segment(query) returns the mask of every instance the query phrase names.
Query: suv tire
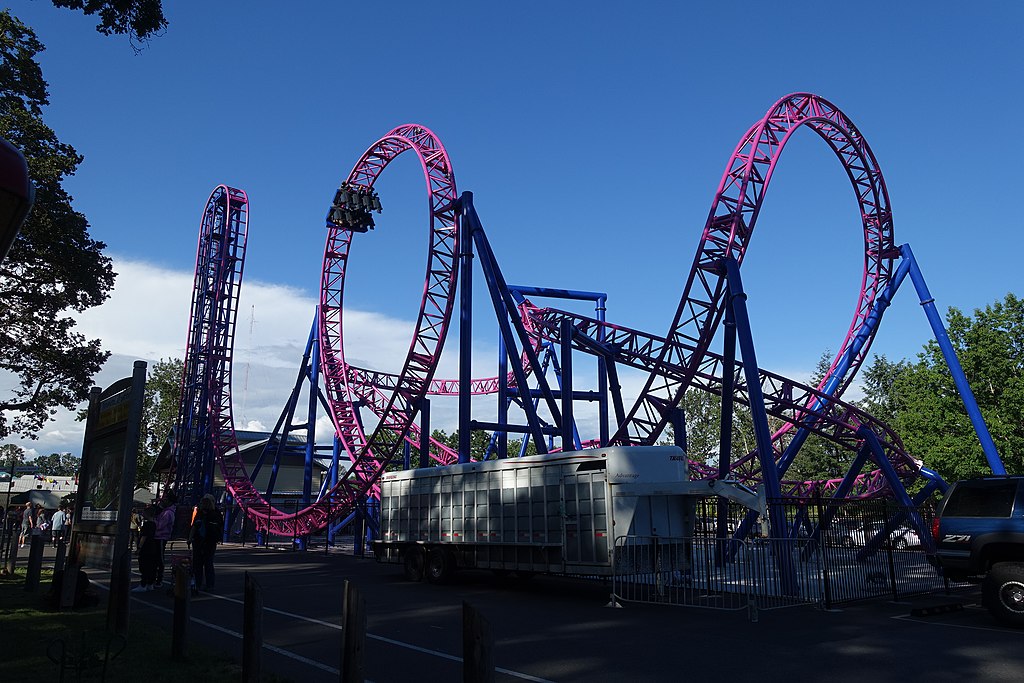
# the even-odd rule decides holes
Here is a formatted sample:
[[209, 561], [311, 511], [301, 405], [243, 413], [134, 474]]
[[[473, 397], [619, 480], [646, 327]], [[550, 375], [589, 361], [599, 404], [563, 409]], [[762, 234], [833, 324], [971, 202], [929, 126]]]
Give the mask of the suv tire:
[[1004, 562], [993, 565], [988, 574], [983, 586], [983, 600], [993, 617], [998, 621], [1006, 625], [1018, 628], [1024, 628], [1024, 564], [1013, 562]]

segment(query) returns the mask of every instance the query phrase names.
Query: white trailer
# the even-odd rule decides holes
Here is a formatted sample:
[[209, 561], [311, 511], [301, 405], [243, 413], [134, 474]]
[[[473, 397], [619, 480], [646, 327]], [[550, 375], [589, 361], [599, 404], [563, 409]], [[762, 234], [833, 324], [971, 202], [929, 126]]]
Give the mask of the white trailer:
[[[615, 538], [623, 536], [641, 536], [679, 539], [693, 535], [695, 495], [724, 495], [752, 507], [758, 504], [756, 494], [721, 482], [689, 482], [686, 454], [676, 446], [645, 447], [613, 447], [385, 473], [380, 480], [381, 504], [380, 538], [373, 545], [378, 562], [403, 563], [408, 579], [444, 582], [456, 568], [475, 568], [531, 574], [612, 575], [615, 561]], [[661, 548], [667, 569], [688, 570], [688, 554], [681, 545]]]

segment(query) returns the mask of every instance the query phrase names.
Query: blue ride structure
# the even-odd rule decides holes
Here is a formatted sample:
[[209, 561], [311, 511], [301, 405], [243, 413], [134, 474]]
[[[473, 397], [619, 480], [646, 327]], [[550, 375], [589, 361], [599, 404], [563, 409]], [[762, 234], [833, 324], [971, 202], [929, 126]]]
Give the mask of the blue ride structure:
[[179, 411], [173, 436], [171, 469], [168, 477], [169, 487], [177, 494], [180, 505], [193, 505], [213, 488], [216, 454], [236, 445], [230, 394], [233, 344], [238, 303], [245, 257], [248, 225], [248, 198], [244, 191], [219, 184], [210, 195], [202, 216], [198, 242], [194, 283], [182, 379]]
[[[781, 99], [740, 138], [718, 186], [674, 315], [664, 335], [654, 335], [608, 321], [606, 293], [508, 284], [469, 192], [457, 193], [450, 159], [435, 134], [416, 123], [397, 127], [371, 146], [335, 192], [327, 213], [320, 302], [297, 381], [273, 436], [252, 472], [242, 465], [230, 421], [230, 350], [244, 247], [244, 221], [228, 188], [218, 187], [207, 208], [211, 224], [234, 225], [231, 240], [203, 222], [183, 391], [180, 446], [176, 448], [175, 483], [187, 497], [208, 488], [214, 460], [220, 462], [228, 494], [261, 532], [301, 538], [358, 518], [370, 522], [379, 478], [386, 467], [443, 466], [478, 458], [507, 457], [510, 435], [541, 453], [613, 445], [654, 445], [671, 429], [677, 444], [686, 446], [686, 419], [681, 400], [687, 389], [712, 393], [721, 400], [722, 424], [717, 463], [690, 459], [691, 476], [710, 481], [730, 479], [765, 492], [772, 538], [786, 538], [797, 531], [772, 504], [824, 495], [826, 518], [847, 498], [888, 497], [910, 508], [946, 484], [908, 451], [892, 428], [842, 397], [865, 360], [884, 313], [906, 276], [910, 276], [993, 472], [1004, 470], [909, 245], [897, 246], [888, 194], [878, 162], [860, 131], [835, 105], [816, 95], [796, 92]], [[828, 146], [845, 171], [857, 200], [863, 241], [863, 272], [851, 323], [824, 378], [814, 387], [759, 368], [740, 274], [768, 185], [787, 141], [800, 128], [810, 130]], [[427, 182], [429, 237], [423, 294], [408, 353], [396, 374], [362, 368], [345, 360], [343, 288], [355, 245], [376, 229], [370, 213], [382, 209], [373, 184], [391, 161], [406, 151], [418, 157]], [[299, 505], [289, 512], [272, 505], [273, 484], [260, 490], [253, 483], [261, 468], [276, 468], [294, 430], [304, 430], [306, 479]], [[499, 328], [497, 374], [479, 380], [473, 373], [473, 276], [478, 267]], [[849, 455], [843, 476], [824, 481], [800, 481], [787, 473], [811, 434], [827, 439]], [[431, 437], [431, 401], [442, 396], [458, 400], [458, 445], [455, 449]], [[459, 376], [455, 380], [434, 377], [455, 314], [459, 315]], [[734, 402], [749, 407], [757, 447], [740, 453], [730, 439]], [[575, 407], [580, 401], [597, 404], [597, 435], [581, 435]], [[619, 370], [627, 368], [645, 373], [643, 388], [630, 404], [620, 385]], [[317, 447], [312, 427], [320, 410], [332, 417], [334, 443]], [[594, 302], [593, 317], [534, 302], [541, 298]], [[471, 397], [485, 394], [497, 396], [496, 418], [474, 419]], [[319, 487], [313, 486], [309, 468], [318, 451], [330, 452], [328, 473]], [[491, 433], [485, 452], [472, 453], [471, 435], [481, 429]], [[595, 368], [595, 388], [582, 390], [577, 380], [583, 367]], [[932, 540], [918, 518], [910, 517], [928, 551]], [[309, 391], [306, 412], [295, 415], [302, 390]], [[742, 537], [754, 524], [750, 515], [734, 533]], [[923, 479], [924, 487], [913, 497], [906, 487]], [[717, 334], [722, 334], [722, 352], [710, 349]]]

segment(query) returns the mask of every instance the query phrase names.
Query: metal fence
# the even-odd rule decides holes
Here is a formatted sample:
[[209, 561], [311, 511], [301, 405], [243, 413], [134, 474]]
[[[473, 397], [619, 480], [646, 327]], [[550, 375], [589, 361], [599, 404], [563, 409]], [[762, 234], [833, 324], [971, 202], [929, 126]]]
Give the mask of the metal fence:
[[698, 506], [695, 533], [692, 537], [623, 536], [616, 539], [612, 597], [613, 601], [636, 601], [734, 610], [747, 609], [753, 619], [758, 610], [808, 604], [826, 608], [874, 598], [900, 599], [959, 588], [960, 584], [951, 584], [928, 562], [929, 539], [921, 537], [929, 531], [933, 514], [930, 508], [904, 508], [887, 501], [785, 501], [770, 509], [785, 513], [789, 538], [764, 538], [761, 520], [746, 517], [747, 510], [731, 505], [720, 511], [716, 499], [705, 499]]

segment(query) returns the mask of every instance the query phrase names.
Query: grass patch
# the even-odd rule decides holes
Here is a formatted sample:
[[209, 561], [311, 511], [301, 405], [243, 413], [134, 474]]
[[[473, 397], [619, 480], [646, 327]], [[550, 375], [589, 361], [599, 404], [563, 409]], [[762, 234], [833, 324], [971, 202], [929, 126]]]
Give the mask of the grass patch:
[[[47, 595], [52, 576], [44, 570], [38, 593], [27, 593], [24, 589], [25, 574], [23, 570], [14, 575], [0, 577], [0, 632], [4, 633], [2, 681], [59, 680], [59, 665], [48, 659], [47, 648], [54, 640], [62, 638], [76, 648], [85, 634], [86, 642], [102, 649], [106, 641], [106, 593], [100, 590], [98, 606], [71, 611], [56, 611]], [[186, 660], [171, 660], [170, 615], [165, 629], [149, 620], [132, 614], [127, 644], [123, 652], [109, 663], [106, 681], [144, 681], [148, 683], [178, 683], [189, 680], [240, 680], [241, 665], [222, 654], [216, 654], [188, 643]], [[75, 673], [68, 671], [65, 680], [75, 680]], [[101, 669], [93, 671], [93, 679], [98, 680]]]

